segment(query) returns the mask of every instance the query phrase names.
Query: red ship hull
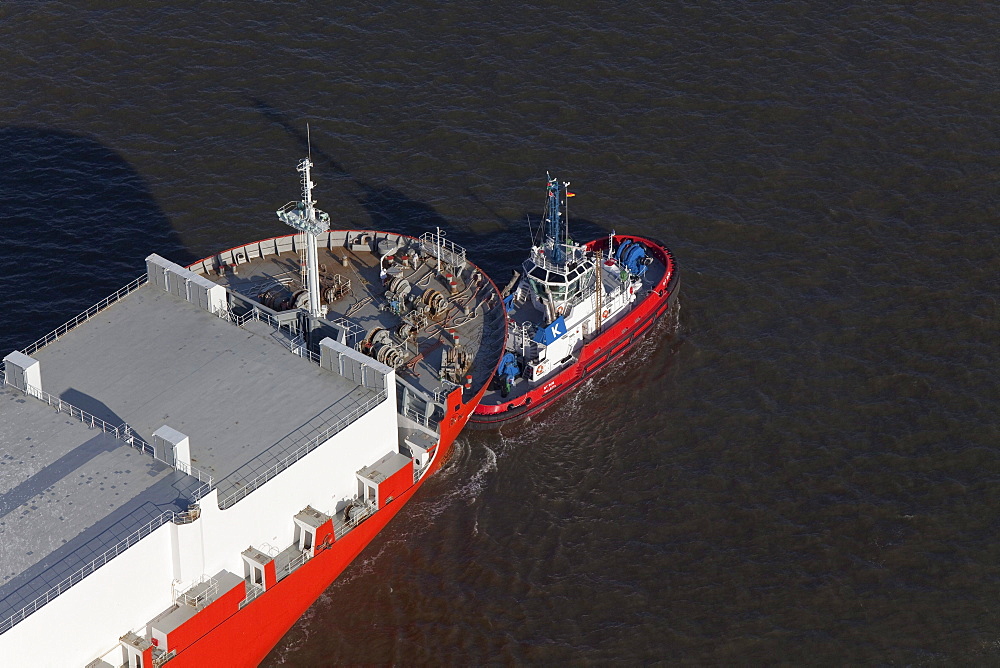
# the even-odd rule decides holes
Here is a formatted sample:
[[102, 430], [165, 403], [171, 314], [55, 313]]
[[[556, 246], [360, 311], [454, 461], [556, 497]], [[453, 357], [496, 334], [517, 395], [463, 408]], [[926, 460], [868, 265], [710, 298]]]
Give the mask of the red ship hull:
[[[209, 665], [228, 666], [255, 666], [259, 664], [310, 606], [340, 575], [374, 538], [411, 499], [427, 478], [435, 473], [447, 459], [455, 439], [466, 425], [489, 386], [486, 382], [473, 397], [463, 402], [463, 388], [457, 388], [448, 396], [445, 415], [439, 425], [440, 438], [430, 470], [415, 483], [348, 533], [328, 546], [318, 546], [314, 556], [247, 604], [222, 620], [204, 616], [205, 627], [190, 629], [197, 638], [168, 660], [170, 668], [200, 667]], [[189, 623], [197, 624], [201, 616], [195, 616]], [[498, 293], [496, 285], [488, 279], [494, 291]]]
[[[583, 346], [577, 361], [532, 390], [507, 402], [477, 406], [469, 422], [470, 429], [491, 429], [529, 417], [547, 408], [586, 379], [596, 373], [608, 363], [624, 354], [665, 314], [675, 305], [679, 290], [679, 277], [673, 256], [663, 244], [644, 238], [617, 234], [618, 239], [629, 239], [642, 243], [666, 268], [664, 275], [655, 287], [620, 320]], [[599, 239], [586, 245], [589, 250], [606, 250], [608, 239]]]
[[239, 610], [216, 625], [201, 629], [201, 636], [169, 661], [170, 668], [199, 667], [211, 665], [226, 666], [257, 666], [309, 607], [331, 584], [385, 526], [406, 504], [430, 475], [437, 471], [446, 459], [455, 438], [464, 426], [486, 390], [485, 386], [470, 401], [456, 406], [456, 397], [461, 397], [461, 389], [456, 390], [449, 399], [448, 413], [440, 425], [441, 439], [431, 470], [406, 491], [326, 549], [318, 550], [315, 556]]

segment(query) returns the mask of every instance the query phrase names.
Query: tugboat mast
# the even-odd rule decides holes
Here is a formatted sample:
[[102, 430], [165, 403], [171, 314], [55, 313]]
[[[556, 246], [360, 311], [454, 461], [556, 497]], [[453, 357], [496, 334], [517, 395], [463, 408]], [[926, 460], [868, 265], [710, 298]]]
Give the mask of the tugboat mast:
[[552, 243], [548, 253], [548, 258], [555, 266], [564, 267], [566, 258], [565, 253], [562, 213], [560, 202], [560, 183], [548, 174], [548, 179], [545, 218], [546, 241]]

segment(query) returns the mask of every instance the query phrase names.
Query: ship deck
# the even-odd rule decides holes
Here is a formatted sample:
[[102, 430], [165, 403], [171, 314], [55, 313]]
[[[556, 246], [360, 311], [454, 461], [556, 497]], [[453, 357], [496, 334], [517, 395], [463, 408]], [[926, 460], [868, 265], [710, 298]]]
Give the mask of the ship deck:
[[274, 444], [299, 441], [375, 396], [375, 391], [355, 385], [288, 351], [273, 338], [274, 330], [259, 322], [240, 328], [148, 283], [86, 324], [32, 355], [41, 362], [44, 390], [114, 425], [126, 423], [143, 439], [152, 443], [152, 433], [165, 424], [190, 437], [191, 464], [214, 478], [223, 499], [232, 483], [227, 477], [243, 468]]
[[[350, 382], [291, 352], [264, 323], [249, 323], [242, 328], [147, 283], [30, 355], [41, 365], [42, 389], [50, 401], [72, 406], [115, 427], [126, 423], [137, 437], [151, 444], [153, 432], [165, 424], [189, 437], [192, 466], [213, 477], [221, 499], [240, 488], [331, 423], [375, 396], [375, 392]], [[204, 487], [198, 478], [175, 470], [142, 450], [10, 386], [0, 388], [0, 598], [0, 623], [168, 512], [184, 512]]]
[[[372, 251], [351, 249], [343, 238], [332, 238], [318, 250], [322, 289], [339, 281], [350, 282], [351, 289], [344, 297], [325, 304], [329, 309], [325, 317], [328, 322], [347, 322], [358, 331], [360, 339], [377, 327], [390, 331], [395, 343], [405, 347], [410, 361], [396, 369], [398, 379], [429, 396], [455, 387], [441, 381], [442, 358], [454, 341], [449, 329], [458, 333], [461, 345], [473, 355], [473, 386], [489, 381], [499, 357], [504, 335], [498, 303], [490, 300], [495, 291], [486, 276], [476, 283], [469, 279], [474, 268], [470, 265], [463, 271], [455, 271], [456, 294], [452, 295], [443, 272], [439, 272], [432, 258], [415, 268], [387, 264], [387, 275], [406, 278], [418, 296], [434, 289], [450, 298], [447, 311], [418, 332], [415, 340], [405, 341], [395, 334], [404, 320], [389, 309], [380, 272], [380, 257]], [[278, 300], [290, 298], [302, 287], [300, 254], [294, 251], [267, 254], [261, 248], [269, 240], [214, 257], [215, 264], [204, 262], [192, 270], [202, 269], [207, 277], [259, 304], [261, 294], [270, 290]], [[378, 232], [379, 238], [391, 237], [395, 242], [417, 248], [417, 240]], [[233, 258], [241, 251], [244, 256], [236, 263], [225, 265], [221, 257]]]
[[196, 478], [179, 472], [98, 429], [93, 429], [12, 387], [0, 388], [0, 543], [0, 623], [168, 511], [184, 511], [201, 483]]
[[[472, 359], [473, 388], [481, 387], [493, 373], [504, 343], [503, 312], [491, 281], [461, 256], [451, 269], [455, 285], [415, 238], [363, 232], [375, 245], [355, 250], [344, 231], [325, 235], [319, 259], [325, 288], [340, 276], [352, 286], [329, 305], [329, 313], [321, 321], [291, 307], [286, 299], [301, 290], [300, 256], [292, 235], [254, 243], [198, 262], [190, 270], [227, 287], [226, 300], [211, 307], [195, 299], [195, 291], [215, 289], [175, 265], [167, 270], [172, 289], [138, 281], [24, 351], [40, 368], [41, 390], [0, 385], [0, 634], [32, 611], [37, 601], [82, 578], [166, 521], [189, 521], [183, 514], [213, 486], [222, 508], [230, 506], [301, 454], [388, 397], [386, 390], [346, 378], [319, 366], [316, 345], [321, 336], [349, 334], [345, 343], [353, 347], [378, 328], [387, 329], [394, 346], [405, 349], [407, 359], [396, 368], [400, 440], [419, 431], [431, 442], [445, 395], [457, 386], [441, 379], [445, 353], [456, 351], [455, 336]], [[400, 313], [389, 308], [380, 274], [381, 260], [372, 250], [388, 241], [424, 251], [419, 262], [388, 267], [388, 273], [408, 277], [416, 296], [443, 292], [447, 302], [421, 325], [415, 337], [399, 338]], [[190, 440], [190, 473], [175, 469], [154, 453], [154, 432], [165, 426]], [[278, 295], [278, 310], [260, 304], [262, 290]], [[307, 346], [303, 329], [312, 332]]]

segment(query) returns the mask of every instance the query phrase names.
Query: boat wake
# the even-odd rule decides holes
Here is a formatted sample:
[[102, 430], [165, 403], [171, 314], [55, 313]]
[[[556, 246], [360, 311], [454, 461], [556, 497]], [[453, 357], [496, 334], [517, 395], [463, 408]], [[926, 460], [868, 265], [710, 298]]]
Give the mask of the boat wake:
[[497, 469], [498, 456], [496, 451], [488, 446], [474, 447], [465, 439], [460, 437], [454, 442], [449, 459], [438, 472], [438, 483], [442, 485], [443, 493], [420, 505], [422, 516], [436, 517], [443, 513], [460, 500], [469, 506], [476, 501]]

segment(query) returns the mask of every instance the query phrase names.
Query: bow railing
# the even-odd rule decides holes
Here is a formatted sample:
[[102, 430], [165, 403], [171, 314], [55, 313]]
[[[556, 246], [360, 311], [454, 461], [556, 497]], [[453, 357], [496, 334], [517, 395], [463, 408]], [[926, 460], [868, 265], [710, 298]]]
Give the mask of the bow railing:
[[54, 341], [72, 329], [93, 317], [98, 313], [121, 299], [128, 294], [141, 287], [147, 282], [147, 275], [144, 274], [78, 315], [74, 318], [36, 341], [20, 352], [29, 356], [44, 346]]

